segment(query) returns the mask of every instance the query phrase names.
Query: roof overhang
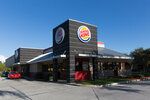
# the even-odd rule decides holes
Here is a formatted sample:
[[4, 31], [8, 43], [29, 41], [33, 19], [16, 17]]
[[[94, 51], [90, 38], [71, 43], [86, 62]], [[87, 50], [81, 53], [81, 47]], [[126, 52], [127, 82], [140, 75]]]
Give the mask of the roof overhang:
[[97, 57], [97, 55], [87, 54], [77, 54], [77, 56], [82, 57]]
[[[35, 63], [39, 61], [36, 61], [36, 60], [41, 58], [42, 57], [46, 56], [52, 53], [53, 52], [48, 52], [50, 53], [46, 53], [38, 56], [26, 62], [29, 63], [29, 64], [33, 62]], [[41, 61], [45, 60], [44, 58], [43, 60], [39, 60]], [[50, 59], [50, 58], [49, 57], [49, 59]]]
[[126, 57], [114, 56], [115, 57], [109, 56], [102, 56], [98, 55], [98, 58], [105, 58], [118, 59], [135, 59], [132, 57]]
[[46, 59], [38, 61], [28, 62], [28, 64], [38, 63], [42, 62], [51, 61], [53, 59], [51, 58], [47, 59]]
[[64, 55], [53, 56], [53, 59], [62, 58], [66, 58], [66, 55], [62, 54]]
[[66, 55], [62, 54], [64, 55], [52, 56], [50, 57], [45, 59], [39, 60], [37, 59], [41, 59], [40, 58], [48, 55], [49, 54], [51, 53], [45, 53], [47, 54], [43, 54], [28, 61], [26, 62], [29, 64], [38, 63], [50, 61], [54, 59], [61, 58], [66, 58]]
[[129, 57], [117, 56], [102, 56], [98, 55], [86, 54], [79, 54], [76, 56], [83, 57], [94, 57], [108, 59], [106, 58], [110, 59], [108, 58], [115, 59], [133, 59], [131, 60], [135, 59], [133, 57]]
[[20, 65], [20, 62], [16, 63], [14, 63], [13, 66]]

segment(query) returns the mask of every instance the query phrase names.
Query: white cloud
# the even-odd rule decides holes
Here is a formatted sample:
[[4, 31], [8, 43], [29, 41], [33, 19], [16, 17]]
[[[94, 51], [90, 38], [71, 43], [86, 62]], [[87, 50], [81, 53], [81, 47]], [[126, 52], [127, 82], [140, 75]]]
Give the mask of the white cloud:
[[0, 61], [4, 63], [6, 59], [6, 57], [1, 55], [0, 56]]

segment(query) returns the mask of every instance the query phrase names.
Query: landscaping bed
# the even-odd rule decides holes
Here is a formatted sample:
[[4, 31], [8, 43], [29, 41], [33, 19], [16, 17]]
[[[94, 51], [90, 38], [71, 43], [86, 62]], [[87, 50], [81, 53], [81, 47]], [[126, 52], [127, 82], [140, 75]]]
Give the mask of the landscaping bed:
[[77, 84], [86, 85], [102, 85], [114, 83], [119, 83], [120, 82], [134, 80], [141, 79], [150, 78], [150, 73], [145, 73], [147, 74], [136, 74], [125, 77], [116, 77], [104, 78], [96, 80], [92, 80], [86, 81], [76, 82]]
[[77, 84], [88, 85], [101, 85], [115, 83], [125, 81], [127, 81], [127, 79], [119, 78], [102, 78], [104, 79], [92, 80], [88, 81], [76, 82]]

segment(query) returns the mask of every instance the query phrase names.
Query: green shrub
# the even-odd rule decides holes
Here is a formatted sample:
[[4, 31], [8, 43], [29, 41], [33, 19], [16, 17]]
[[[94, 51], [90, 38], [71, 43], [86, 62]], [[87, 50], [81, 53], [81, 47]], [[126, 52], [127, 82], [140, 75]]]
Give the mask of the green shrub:
[[128, 78], [139, 78], [144, 77], [144, 74], [135, 74], [128, 76]]
[[53, 76], [50, 76], [49, 79], [51, 81], [53, 81]]
[[140, 74], [137, 76], [141, 77], [144, 77], [144, 74]]
[[146, 77], [150, 76], [150, 73], [145, 73], [144, 76], [146, 76]]
[[76, 82], [83, 85], [100, 85], [114, 83], [119, 82], [126, 81], [126, 79], [118, 78], [104, 78], [102, 79], [94, 80], [86, 81], [82, 81]]

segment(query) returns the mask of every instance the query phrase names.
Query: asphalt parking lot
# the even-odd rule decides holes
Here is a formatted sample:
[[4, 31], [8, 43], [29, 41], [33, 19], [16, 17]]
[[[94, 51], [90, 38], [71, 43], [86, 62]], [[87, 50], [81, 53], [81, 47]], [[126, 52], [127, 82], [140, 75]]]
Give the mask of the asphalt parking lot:
[[12, 80], [3, 78], [0, 77], [0, 100], [149, 100], [150, 96], [150, 80], [140, 82], [136, 82], [131, 84], [125, 84], [116, 86], [101, 88], [82, 87], [70, 85], [47, 82], [31, 81], [30, 81], [23, 79]]

